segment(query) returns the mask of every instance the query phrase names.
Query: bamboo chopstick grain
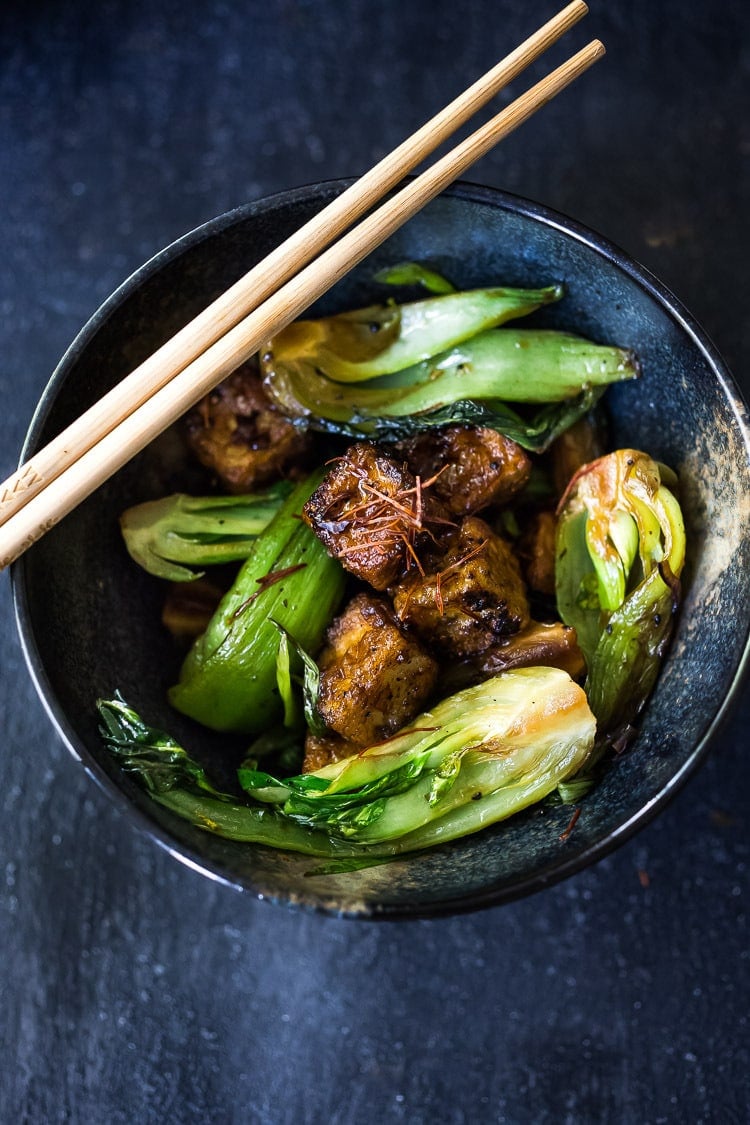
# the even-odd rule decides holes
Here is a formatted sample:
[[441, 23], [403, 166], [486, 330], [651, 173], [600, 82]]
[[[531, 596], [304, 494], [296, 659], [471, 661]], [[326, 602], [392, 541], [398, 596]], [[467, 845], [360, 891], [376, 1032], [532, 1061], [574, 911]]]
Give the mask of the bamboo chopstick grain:
[[378, 163], [298, 231], [266, 257], [33, 457], [0, 485], [0, 525], [17, 512], [61, 472], [253, 310], [378, 201], [484, 105], [585, 15], [589, 7], [581, 0], [574, 0]]
[[274, 334], [301, 314], [314, 301], [483, 155], [577, 78], [606, 52], [596, 39], [532, 87], [374, 211], [214, 343], [93, 445], [79, 456], [0, 527], [0, 568], [6, 566], [233, 370], [253, 354]]

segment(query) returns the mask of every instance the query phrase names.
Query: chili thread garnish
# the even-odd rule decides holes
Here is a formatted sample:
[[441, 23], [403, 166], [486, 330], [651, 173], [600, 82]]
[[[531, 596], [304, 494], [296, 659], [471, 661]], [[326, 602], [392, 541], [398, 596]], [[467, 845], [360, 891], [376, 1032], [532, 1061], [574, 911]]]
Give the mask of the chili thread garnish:
[[243, 612], [263, 593], [268, 589], [292, 574], [307, 567], [307, 563], [303, 562], [268, 573], [255, 580], [260, 588], [243, 602], [233, 613], [232, 618], [235, 619]]
[[578, 820], [581, 813], [581, 807], [575, 808], [575, 810], [565, 830], [560, 834], [559, 838], [561, 842], [565, 842], [570, 836]]
[[437, 515], [425, 516], [424, 491], [431, 486], [447, 466], [443, 466], [439, 471], [425, 481], [417, 473], [414, 485], [407, 488], [397, 487], [391, 495], [375, 485], [360, 466], [352, 465], [351, 470], [357, 481], [358, 496], [341, 504], [340, 498], [336, 496], [321, 514], [322, 519], [341, 524], [359, 521], [371, 531], [371, 536], [336, 552], [339, 558], [365, 550], [387, 549], [389, 542], [400, 542], [404, 551], [406, 572], [415, 567], [423, 577], [426, 572], [416, 550], [417, 535], [427, 535], [433, 542], [437, 542], [435, 534], [427, 524], [455, 526], [454, 522]]
[[[442, 595], [442, 581], [448, 574], [462, 566], [480, 553], [488, 543], [487, 538], [473, 548], [462, 557], [442, 570], [437, 572], [435, 576], [436, 587], [435, 588], [435, 599], [440, 617], [444, 615], [444, 603]], [[475, 620], [480, 620], [476, 616]]]

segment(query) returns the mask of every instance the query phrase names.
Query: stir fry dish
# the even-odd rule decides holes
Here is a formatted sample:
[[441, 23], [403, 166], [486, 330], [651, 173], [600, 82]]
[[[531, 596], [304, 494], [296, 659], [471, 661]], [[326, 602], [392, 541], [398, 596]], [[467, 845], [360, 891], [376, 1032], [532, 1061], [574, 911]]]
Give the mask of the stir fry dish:
[[527, 290], [496, 287], [459, 292], [432, 271], [410, 262], [376, 278], [387, 284], [420, 281], [430, 295], [292, 323], [183, 419], [183, 438], [216, 487], [200, 496], [173, 495], [129, 509], [120, 521], [131, 558], [165, 583], [163, 624], [188, 648], [168, 697], [173, 708], [217, 734], [243, 741], [233, 793], [216, 787], [205, 768], [167, 733], [152, 727], [118, 694], [97, 703], [105, 745], [157, 802], [198, 826], [229, 839], [307, 853], [354, 868], [470, 834], [545, 800], [579, 801], [614, 750], [627, 746], [658, 676], [679, 602], [686, 541], [673, 472], [636, 448], [607, 451], [604, 395], [609, 384], [638, 377], [638, 362], [628, 349], [545, 328], [518, 328], [514, 322], [563, 297], [561, 286]]

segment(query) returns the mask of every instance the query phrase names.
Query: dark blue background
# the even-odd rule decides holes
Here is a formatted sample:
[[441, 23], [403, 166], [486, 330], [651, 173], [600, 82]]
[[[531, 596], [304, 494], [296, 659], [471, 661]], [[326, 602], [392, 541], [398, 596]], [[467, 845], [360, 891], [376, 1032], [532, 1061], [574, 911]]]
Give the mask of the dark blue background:
[[[219, 887], [175, 862], [123, 821], [58, 743], [31, 685], [14, 631], [7, 575], [0, 580], [3, 643], [0, 653], [0, 995], [0, 1116], [7, 1122], [308, 1122], [731, 1123], [748, 1121], [747, 754], [747, 693], [706, 765], [655, 823], [598, 866], [531, 899], [480, 914], [409, 924], [359, 923], [288, 911]], [[0, 474], [10, 474], [36, 401], [62, 351], [95, 308], [138, 264], [186, 230], [244, 201], [310, 180], [357, 175], [554, 12], [551, 4], [492, 0], [263, 0], [112, 0], [100, 4], [6, 1], [0, 19]], [[606, 60], [474, 169], [470, 178], [529, 196], [596, 228], [655, 272], [695, 313], [748, 392], [748, 6], [744, 1], [594, 0], [590, 17], [565, 40], [575, 47], [597, 34], [609, 48]]]

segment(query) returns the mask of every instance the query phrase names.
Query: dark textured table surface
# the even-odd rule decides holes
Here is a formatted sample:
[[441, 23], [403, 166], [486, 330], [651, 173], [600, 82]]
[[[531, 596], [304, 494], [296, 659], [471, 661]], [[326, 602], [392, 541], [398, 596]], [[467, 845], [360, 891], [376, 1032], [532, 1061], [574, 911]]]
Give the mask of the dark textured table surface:
[[[0, 1116], [3, 1122], [484, 1122], [731, 1123], [748, 1121], [748, 997], [747, 691], [705, 765], [654, 824], [597, 866], [535, 897], [484, 913], [405, 924], [361, 923], [290, 911], [217, 886], [174, 861], [119, 816], [57, 740], [31, 684], [15, 632], [8, 577], [1, 575], [1, 667]], [[496, 0], [338, 0], [104, 0], [100, 3], [5, 0], [0, 17], [0, 333], [0, 471], [10, 474], [36, 401], [61, 353], [98, 304], [146, 257], [216, 213], [293, 184], [360, 173], [549, 15], [552, 6]], [[577, 46], [596, 34], [608, 45], [608, 59], [474, 169], [470, 178], [529, 196], [592, 225], [655, 272], [692, 309], [748, 392], [748, 5], [742, 0], [717, 5], [673, 0], [593, 0], [590, 17], [569, 38]]]

